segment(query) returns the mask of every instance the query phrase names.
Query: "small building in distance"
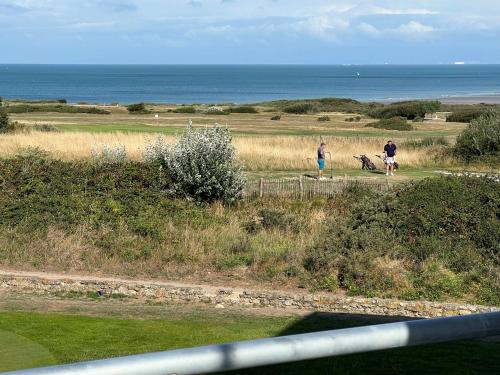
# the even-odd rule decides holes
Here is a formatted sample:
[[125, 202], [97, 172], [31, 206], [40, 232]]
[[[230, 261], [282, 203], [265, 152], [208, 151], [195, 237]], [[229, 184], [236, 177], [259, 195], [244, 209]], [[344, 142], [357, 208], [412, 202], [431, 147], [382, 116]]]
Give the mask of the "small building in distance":
[[447, 117], [451, 115], [453, 113], [451, 112], [434, 112], [432, 113], [426, 113], [424, 119], [426, 121], [446, 121]]

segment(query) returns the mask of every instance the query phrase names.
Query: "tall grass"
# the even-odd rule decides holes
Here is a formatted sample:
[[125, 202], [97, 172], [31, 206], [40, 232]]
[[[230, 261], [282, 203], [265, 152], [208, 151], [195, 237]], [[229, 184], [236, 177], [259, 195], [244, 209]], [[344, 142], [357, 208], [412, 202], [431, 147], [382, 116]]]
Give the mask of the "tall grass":
[[[72, 160], [90, 158], [93, 150], [108, 146], [120, 145], [125, 147], [129, 156], [133, 160], [142, 159], [145, 146], [151, 135], [128, 133], [89, 133], [83, 132], [59, 133], [35, 132], [28, 133], [6, 134], [0, 136], [0, 156], [13, 155], [23, 148], [34, 147], [53, 153], [60, 158]], [[250, 171], [316, 169], [315, 163], [316, 151], [319, 141], [316, 137], [294, 136], [263, 136], [259, 137], [238, 137], [234, 139], [234, 143], [239, 161], [244, 165], [244, 169]], [[353, 158], [353, 155], [365, 154], [372, 158], [377, 154], [381, 154], [386, 141], [385, 138], [324, 137], [323, 141], [327, 142], [327, 150], [332, 153], [333, 168], [359, 168], [359, 162]], [[405, 148], [402, 142], [398, 156], [398, 162], [403, 166], [409, 168], [421, 168], [448, 165], [452, 160], [441, 155], [439, 144], [427, 147]], [[166, 142], [172, 142], [174, 137], [166, 136]]]

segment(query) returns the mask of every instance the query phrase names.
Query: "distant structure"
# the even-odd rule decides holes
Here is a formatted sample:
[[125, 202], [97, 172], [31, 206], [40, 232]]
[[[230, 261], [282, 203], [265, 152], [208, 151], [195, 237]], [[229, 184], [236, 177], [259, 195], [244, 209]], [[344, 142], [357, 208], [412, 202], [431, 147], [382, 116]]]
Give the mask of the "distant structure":
[[426, 113], [424, 119], [426, 121], [446, 121], [447, 117], [451, 115], [453, 113], [451, 112], [435, 112], [433, 113]]

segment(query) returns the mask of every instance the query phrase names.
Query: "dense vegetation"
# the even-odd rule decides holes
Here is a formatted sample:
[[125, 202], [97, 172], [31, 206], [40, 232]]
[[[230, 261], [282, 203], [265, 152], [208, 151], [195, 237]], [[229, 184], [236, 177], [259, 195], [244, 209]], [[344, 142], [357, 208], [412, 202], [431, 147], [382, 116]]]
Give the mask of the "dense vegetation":
[[458, 138], [453, 150], [456, 156], [468, 162], [478, 160], [489, 162], [492, 164], [498, 164], [500, 155], [500, 111], [490, 111], [476, 119], [472, 120], [467, 129], [466, 128]]
[[388, 119], [396, 117], [404, 117], [410, 120], [424, 117], [426, 113], [430, 113], [435, 112], [440, 109], [441, 103], [437, 101], [408, 101], [404, 102], [392, 103], [381, 107], [377, 107], [368, 111], [368, 115], [373, 118]]
[[192, 114], [196, 113], [196, 108], [192, 106], [181, 106], [176, 108], [172, 111], [175, 113], [185, 113]]
[[486, 179], [464, 178], [436, 178], [410, 184], [390, 196], [376, 197], [368, 196], [353, 208], [350, 215], [343, 219], [337, 217], [331, 223], [325, 236], [311, 249], [305, 263], [306, 269], [323, 275], [323, 285], [334, 287], [343, 286], [349, 293], [377, 296], [394, 296], [402, 298], [451, 299], [473, 294], [478, 302], [500, 304], [500, 220], [500, 191], [497, 183]]
[[126, 106], [127, 109], [129, 113], [135, 113], [133, 114], [142, 113], [147, 113], [145, 103], [136, 103], [134, 104], [130, 104]]
[[247, 106], [241, 106], [231, 107], [227, 110], [231, 113], [248, 113], [253, 114], [258, 113], [258, 111], [255, 107], [246, 105]]
[[99, 114], [106, 115], [111, 113], [108, 111], [100, 108], [89, 106], [78, 106], [63, 104], [30, 104], [26, 103], [24, 104], [20, 104], [10, 105], [4, 108], [10, 113], [17, 113], [46, 112], [69, 113], [76, 113]]
[[60, 161], [39, 153], [28, 152], [15, 158], [0, 160], [0, 264], [13, 267], [113, 273], [117, 274], [180, 277], [196, 275], [201, 278], [209, 272], [224, 275], [237, 273], [240, 277], [335, 290], [340, 287], [352, 295], [376, 296], [438, 300], [459, 300], [500, 305], [500, 265], [498, 245], [500, 241], [500, 190], [497, 183], [487, 179], [471, 178], [436, 178], [410, 184], [389, 195], [375, 193], [353, 186], [333, 199], [318, 199], [305, 201], [273, 200], [242, 202], [226, 206], [216, 203], [208, 204], [172, 198], [168, 193], [172, 185], [170, 178], [158, 164], [129, 162], [114, 164], [91, 161], [71, 162]]
[[369, 123], [365, 126], [370, 127], [381, 129], [392, 130], [404, 131], [408, 131], [413, 130], [413, 126], [409, 123], [405, 117], [394, 117], [386, 119], [382, 119], [376, 122]]
[[373, 108], [384, 106], [382, 104], [376, 103], [363, 103], [352, 99], [336, 98], [322, 98], [318, 99], [288, 100], [271, 101], [258, 104], [267, 107], [272, 107], [279, 111], [283, 111], [287, 113], [299, 113], [297, 114], [324, 112], [364, 113]]

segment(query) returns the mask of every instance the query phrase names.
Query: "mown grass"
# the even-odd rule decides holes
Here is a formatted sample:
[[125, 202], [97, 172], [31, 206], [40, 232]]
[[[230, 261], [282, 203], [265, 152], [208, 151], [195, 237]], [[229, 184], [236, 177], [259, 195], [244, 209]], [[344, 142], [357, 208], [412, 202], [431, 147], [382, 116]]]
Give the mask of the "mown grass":
[[[8, 334], [0, 337], [1, 346], [0, 357], [0, 370], [9, 370], [125, 355], [249, 339], [381, 323], [378, 317], [347, 316], [316, 314], [303, 318], [297, 317], [280, 317], [252, 316], [226, 312], [218, 314], [193, 309], [190, 313], [169, 314], [168, 318], [154, 319], [130, 319], [13, 312], [0, 312], [0, 329]], [[474, 341], [458, 342], [384, 351], [302, 362], [235, 372], [241, 374], [328, 374], [332, 372], [342, 374], [360, 373], [369, 374], [438, 374], [445, 372], [456, 374], [495, 373], [500, 370], [499, 344]], [[36, 360], [26, 357], [31, 353]], [[15, 358], [24, 358], [20, 362]]]

